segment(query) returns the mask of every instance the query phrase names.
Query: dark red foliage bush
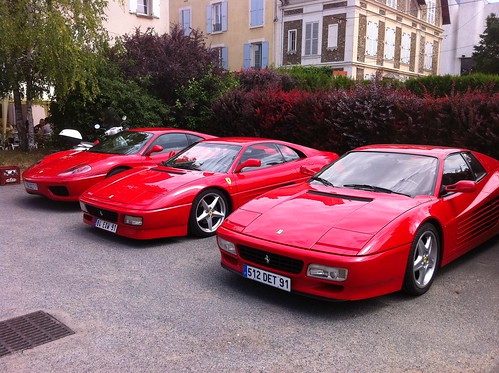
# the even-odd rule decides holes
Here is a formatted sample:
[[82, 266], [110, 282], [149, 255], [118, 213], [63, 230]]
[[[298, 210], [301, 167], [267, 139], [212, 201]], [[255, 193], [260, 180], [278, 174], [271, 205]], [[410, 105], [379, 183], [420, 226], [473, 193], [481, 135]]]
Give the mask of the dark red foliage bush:
[[451, 97], [421, 97], [403, 89], [395, 89], [376, 82], [366, 85], [361, 85], [349, 90], [329, 92], [323, 91], [309, 92], [293, 90], [288, 92], [278, 88], [253, 89], [248, 91], [240, 88], [232, 91], [216, 101], [212, 108], [214, 120], [209, 124], [209, 132], [222, 136], [257, 136], [281, 139], [321, 149], [342, 153], [359, 146], [376, 143], [401, 143], [467, 147], [499, 158], [499, 94], [486, 93], [477, 91], [459, 93]]

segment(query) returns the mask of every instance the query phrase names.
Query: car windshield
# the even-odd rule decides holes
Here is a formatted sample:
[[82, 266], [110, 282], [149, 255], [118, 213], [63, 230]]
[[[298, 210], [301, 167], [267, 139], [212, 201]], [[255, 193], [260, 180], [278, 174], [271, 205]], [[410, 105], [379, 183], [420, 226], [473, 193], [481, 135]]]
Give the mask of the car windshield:
[[401, 194], [413, 197], [417, 195], [433, 195], [438, 167], [438, 160], [434, 157], [401, 153], [366, 151], [360, 152], [350, 152], [310, 179], [310, 183], [319, 183], [325, 185], [331, 185], [335, 187], [367, 190], [376, 192]]
[[194, 144], [194, 145], [177, 154], [177, 155], [162, 163], [162, 165], [169, 167], [212, 172], [227, 172], [239, 153], [242, 147], [238, 145], [225, 144], [205, 142]]
[[89, 152], [115, 154], [122, 155], [136, 154], [147, 144], [148, 140], [152, 137], [152, 133], [142, 132], [123, 131], [111, 136], [107, 136], [101, 141], [99, 143], [88, 150]]

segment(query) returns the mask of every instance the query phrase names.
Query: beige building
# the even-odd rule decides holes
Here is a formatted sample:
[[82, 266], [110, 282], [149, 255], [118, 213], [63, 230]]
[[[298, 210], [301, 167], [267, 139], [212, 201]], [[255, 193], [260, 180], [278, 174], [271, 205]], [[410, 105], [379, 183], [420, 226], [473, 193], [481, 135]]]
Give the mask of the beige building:
[[448, 0], [227, 0], [170, 0], [170, 23], [178, 23], [188, 32], [192, 29], [199, 29], [207, 35], [209, 46], [220, 49], [220, 56], [223, 66], [231, 70], [254, 67], [301, 65], [331, 66], [340, 73], [359, 79], [372, 77], [378, 72], [387, 77], [404, 80], [410, 77], [437, 74], [439, 67], [439, 51], [442, 41], [443, 25], [449, 23]]
[[169, 17], [169, 11], [168, 0], [125, 0], [123, 5], [116, 0], [109, 0], [108, 7], [106, 14], [108, 18], [104, 25], [108, 31], [110, 36], [114, 38], [121, 35], [134, 33], [135, 29], [139, 27], [143, 31], [150, 27], [155, 29], [158, 34], [168, 33], [170, 28]]
[[218, 50], [222, 67], [232, 70], [240, 70], [244, 68], [263, 68], [274, 65], [276, 52], [273, 46], [278, 45], [278, 31], [277, 16], [279, 11], [276, 0], [170, 0], [170, 24], [180, 24], [188, 33], [193, 29], [197, 29], [203, 32], [207, 37], [207, 45]]
[[448, 23], [448, 8], [445, 0], [437, 4], [437, 0], [356, 0], [336, 1], [286, 0], [280, 9], [283, 27], [280, 64], [285, 65], [297, 64], [308, 65], [329, 65], [347, 75], [358, 79], [371, 78], [379, 71], [383, 76], [402, 80], [416, 76], [437, 74], [439, 65], [439, 50], [442, 40], [443, 24]]

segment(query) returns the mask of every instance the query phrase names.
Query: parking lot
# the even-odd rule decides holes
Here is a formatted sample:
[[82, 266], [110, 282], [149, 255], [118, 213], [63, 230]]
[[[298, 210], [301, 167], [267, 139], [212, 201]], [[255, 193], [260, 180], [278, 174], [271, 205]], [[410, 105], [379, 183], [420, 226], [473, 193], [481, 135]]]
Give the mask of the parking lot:
[[359, 302], [323, 302], [280, 291], [239, 277], [222, 269], [215, 239], [177, 238], [144, 242], [127, 239], [93, 229], [84, 224], [78, 204], [55, 202], [26, 194], [22, 185], [0, 186], [0, 321], [41, 310], [50, 314], [73, 330], [74, 334], [37, 347], [0, 357], [0, 372], [303, 372], [499, 372], [499, 241], [498, 237], [444, 268], [427, 294], [414, 299], [398, 293]]

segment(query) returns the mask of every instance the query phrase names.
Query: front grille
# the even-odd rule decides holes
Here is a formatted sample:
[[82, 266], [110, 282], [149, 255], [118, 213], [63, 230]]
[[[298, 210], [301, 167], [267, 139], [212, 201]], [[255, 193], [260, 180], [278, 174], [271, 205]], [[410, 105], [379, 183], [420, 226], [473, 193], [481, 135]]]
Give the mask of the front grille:
[[69, 196], [69, 193], [67, 188], [63, 186], [50, 186], [49, 189], [54, 195], [61, 196]]
[[86, 205], [86, 207], [88, 211], [91, 215], [104, 220], [111, 222], [117, 222], [118, 218], [118, 213], [111, 211], [98, 208], [90, 205]]
[[301, 272], [304, 265], [303, 261], [272, 253], [267, 252], [242, 245], [238, 245], [238, 251], [240, 256], [246, 261], [264, 266], [264, 267], [276, 269], [282, 271], [293, 274], [297, 274]]

